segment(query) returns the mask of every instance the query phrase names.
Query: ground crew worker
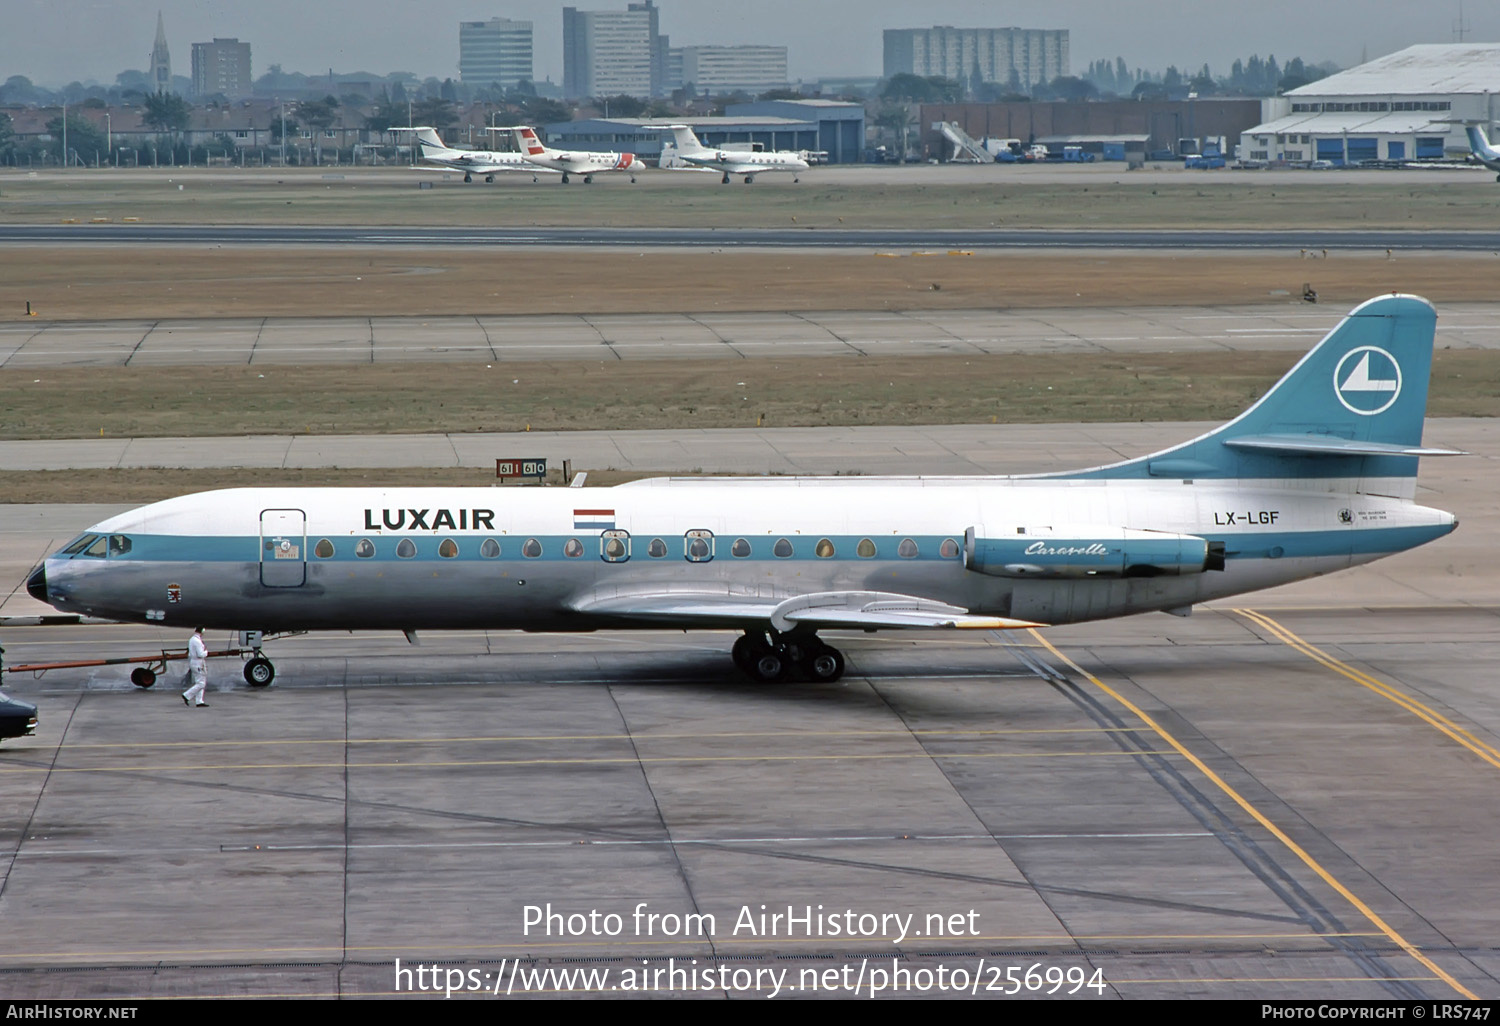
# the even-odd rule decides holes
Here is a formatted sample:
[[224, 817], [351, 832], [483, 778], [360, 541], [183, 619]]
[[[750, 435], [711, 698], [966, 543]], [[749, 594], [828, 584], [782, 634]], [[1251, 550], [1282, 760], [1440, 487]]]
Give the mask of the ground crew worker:
[[206, 687], [206, 665], [207, 649], [203, 637], [203, 627], [196, 628], [188, 644], [188, 673], [192, 684], [182, 695], [185, 704], [191, 706], [195, 698], [197, 707], [207, 707], [208, 703], [203, 700]]

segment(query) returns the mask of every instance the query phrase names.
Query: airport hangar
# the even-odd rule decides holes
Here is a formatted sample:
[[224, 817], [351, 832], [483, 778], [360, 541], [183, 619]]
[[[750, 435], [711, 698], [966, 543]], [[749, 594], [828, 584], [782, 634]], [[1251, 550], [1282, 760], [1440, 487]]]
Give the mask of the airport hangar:
[[863, 160], [866, 115], [861, 104], [827, 100], [786, 100], [728, 105], [723, 117], [597, 118], [544, 125], [548, 145], [591, 151], [624, 151], [649, 159], [659, 158], [667, 135], [659, 126], [669, 123], [690, 125], [705, 146], [749, 149], [757, 144], [766, 151], [787, 150], [815, 152], [822, 163], [857, 163]]
[[1492, 128], [1500, 111], [1495, 94], [1500, 91], [1500, 43], [1414, 45], [1264, 101], [1264, 121], [1243, 133], [1238, 156], [1248, 160], [1289, 163], [1327, 161], [1337, 165], [1393, 161], [1463, 159], [1469, 152], [1463, 121], [1476, 121]]

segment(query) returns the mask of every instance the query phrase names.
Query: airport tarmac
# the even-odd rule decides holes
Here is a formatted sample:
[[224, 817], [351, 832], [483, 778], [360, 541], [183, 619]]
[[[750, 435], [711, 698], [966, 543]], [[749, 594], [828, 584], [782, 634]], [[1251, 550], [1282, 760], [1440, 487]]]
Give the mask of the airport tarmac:
[[[149, 692], [132, 689], [121, 666], [7, 678], [6, 690], [41, 706], [39, 734], [0, 745], [0, 977], [10, 998], [385, 995], [436, 981], [395, 971], [441, 963], [442, 981], [510, 995], [647, 992], [743, 997], [867, 994], [882, 982], [902, 993], [1059, 994], [1080, 998], [1500, 998], [1499, 881], [1492, 870], [1500, 812], [1500, 704], [1493, 682], [1500, 604], [1488, 554], [1500, 520], [1497, 436], [1490, 421], [1433, 421], [1425, 440], [1477, 455], [1424, 462], [1419, 500], [1460, 514], [1455, 535], [1385, 562], [1175, 617], [1159, 615], [1010, 635], [884, 634], [840, 637], [851, 670], [837, 685], [752, 686], [731, 669], [728, 633], [614, 632], [572, 636], [482, 632], [421, 638], [319, 635], [272, 642], [278, 681], [264, 692], [246, 688], [232, 658], [213, 663], [211, 709], [182, 709], [169, 677]], [[783, 446], [805, 470], [971, 472], [977, 467], [1037, 470], [1112, 460], [1188, 436], [1194, 425], [1041, 425], [944, 438], [943, 429], [681, 434], [728, 467]], [[0, 574], [11, 586], [4, 613], [27, 609], [21, 578], [40, 553], [108, 512], [108, 507], [0, 507]], [[181, 633], [136, 626], [7, 629], [8, 662], [144, 653], [186, 643]], [[527, 928], [527, 905], [561, 917]]]
[[[1111, 353], [1268, 350], [1303, 351], [1334, 327], [1348, 310], [1310, 305], [1293, 297], [1278, 305], [1203, 307], [1119, 307], [1031, 310], [833, 311], [798, 313], [599, 314], [423, 317], [286, 317], [92, 322], [36, 321], [0, 324], [0, 369], [100, 366], [366, 363], [394, 361], [632, 359], [898, 355], [1035, 352], [1092, 355]], [[1500, 344], [1500, 307], [1493, 303], [1443, 303], [1436, 336], [1438, 347], [1492, 349]]]

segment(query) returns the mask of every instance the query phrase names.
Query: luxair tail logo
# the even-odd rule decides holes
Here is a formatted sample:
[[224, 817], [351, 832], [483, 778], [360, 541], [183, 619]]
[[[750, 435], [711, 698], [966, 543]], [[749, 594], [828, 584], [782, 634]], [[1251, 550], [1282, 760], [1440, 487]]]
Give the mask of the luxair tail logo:
[[1401, 389], [1401, 372], [1398, 362], [1385, 350], [1374, 346], [1361, 346], [1350, 351], [1338, 362], [1333, 375], [1335, 392], [1341, 404], [1350, 411], [1362, 415], [1375, 415], [1387, 409], [1398, 399]]

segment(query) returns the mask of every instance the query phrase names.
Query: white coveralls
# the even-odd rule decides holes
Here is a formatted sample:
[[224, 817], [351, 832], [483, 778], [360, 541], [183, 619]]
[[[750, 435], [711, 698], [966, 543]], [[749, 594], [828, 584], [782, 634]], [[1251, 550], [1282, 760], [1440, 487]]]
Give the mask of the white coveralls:
[[206, 687], [206, 664], [207, 650], [201, 634], [194, 633], [188, 644], [188, 670], [192, 685], [183, 694], [184, 700], [190, 704], [194, 702], [200, 706], [206, 706], [204, 699]]

